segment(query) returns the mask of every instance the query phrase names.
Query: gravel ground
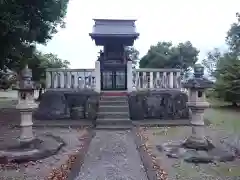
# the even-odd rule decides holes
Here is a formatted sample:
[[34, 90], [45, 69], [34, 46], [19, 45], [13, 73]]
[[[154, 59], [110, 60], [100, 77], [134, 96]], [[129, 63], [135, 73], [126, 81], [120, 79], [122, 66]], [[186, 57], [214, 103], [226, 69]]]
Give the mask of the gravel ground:
[[[16, 168], [0, 169], [0, 180], [13, 180], [11, 179], [18, 180], [42, 180], [47, 176], [49, 175], [52, 170], [52, 169], [60, 167], [63, 164], [68, 160], [68, 155], [73, 153], [80, 147], [82, 143], [80, 139], [81, 133], [82, 130], [71, 129], [55, 128], [43, 128], [39, 129], [35, 129], [34, 131], [36, 135], [37, 135], [50, 132], [54, 135], [59, 136], [68, 144], [66, 146], [62, 148], [58, 154], [42, 160], [37, 162], [32, 162], [25, 164], [23, 164]], [[1, 131], [1, 135], [2, 140], [8, 141], [12, 140], [18, 137], [19, 133], [19, 129], [17, 129], [10, 131], [6, 131], [6, 129], [2, 128]], [[4, 143], [3, 141], [0, 143], [0, 147], [4, 147]]]
[[130, 131], [96, 131], [96, 135], [91, 142], [88, 152], [85, 158], [84, 163], [80, 171], [79, 176], [74, 180], [147, 180], [147, 177], [134, 142], [134, 140]]
[[[171, 180], [203, 180], [201, 179], [208, 180], [240, 180], [240, 159], [236, 159], [235, 161], [231, 162], [211, 164], [202, 164], [198, 165], [190, 163], [187, 163], [180, 159], [173, 159], [167, 158], [165, 154], [160, 152], [156, 149], [156, 145], [160, 145], [166, 142], [179, 141], [183, 140], [188, 137], [191, 133], [191, 127], [173, 127], [169, 128], [149, 128], [144, 131], [144, 136], [149, 138], [149, 146], [151, 146], [154, 154], [160, 162], [162, 167], [168, 174], [168, 179]], [[206, 136], [209, 136], [214, 144], [218, 146], [220, 143], [221, 139], [224, 139], [229, 136], [229, 133], [209, 127], [205, 129]]]

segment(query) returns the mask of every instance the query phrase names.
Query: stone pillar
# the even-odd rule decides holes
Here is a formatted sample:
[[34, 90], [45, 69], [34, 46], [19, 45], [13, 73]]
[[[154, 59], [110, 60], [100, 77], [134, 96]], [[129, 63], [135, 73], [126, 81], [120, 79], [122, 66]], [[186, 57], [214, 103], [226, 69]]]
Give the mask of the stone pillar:
[[168, 84], [167, 84], [169, 81], [170, 80], [166, 78], [168, 78], [167, 73], [168, 72], [163, 72], [162, 81], [161, 80], [159, 75], [159, 79], [161, 83], [162, 82], [163, 83], [158, 85], [160, 86], [157, 88], [168, 88]]
[[136, 91], [137, 83], [137, 73], [138, 73], [135, 69], [135, 72], [134, 70], [132, 74], [133, 76], [133, 85], [132, 90], [135, 91]]
[[174, 83], [173, 78], [173, 72], [170, 72], [169, 75], [169, 88], [173, 88], [173, 81]]
[[71, 72], [67, 72], [67, 88], [71, 88]]
[[160, 72], [156, 72], [155, 86], [155, 88], [160, 88], [161, 87], [160, 82]]
[[100, 61], [96, 61], [95, 64], [95, 91], [100, 93], [101, 89], [101, 74], [100, 65]]
[[53, 72], [53, 88], [58, 88], [58, 72]]
[[127, 88], [128, 92], [132, 92], [133, 88], [133, 74], [132, 69], [133, 71], [132, 65], [132, 61], [127, 61]]
[[181, 87], [181, 73], [179, 70], [176, 74], [176, 85], [179, 90]]
[[150, 89], [153, 89], [154, 87], [154, 78], [153, 80], [154, 76], [153, 78], [153, 72], [150, 72]]
[[148, 81], [147, 72], [142, 72], [142, 87], [140, 88], [147, 89], [148, 87]]
[[64, 88], [65, 86], [64, 85], [65, 83], [64, 72], [60, 71], [62, 72], [58, 72], [60, 73], [60, 88]]
[[75, 90], [76, 89], [78, 88], [78, 73], [76, 72], [74, 72], [74, 86], [73, 84]]
[[46, 72], [46, 86], [47, 90], [49, 88], [51, 88], [51, 78], [52, 80], [51, 76], [51, 72], [47, 71]]

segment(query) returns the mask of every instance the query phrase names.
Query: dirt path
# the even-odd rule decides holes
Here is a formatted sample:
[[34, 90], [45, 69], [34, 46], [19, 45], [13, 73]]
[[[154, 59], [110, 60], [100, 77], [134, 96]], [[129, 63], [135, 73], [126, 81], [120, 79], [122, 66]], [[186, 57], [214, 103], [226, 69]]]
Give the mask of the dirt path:
[[145, 172], [137, 150], [132, 136], [130, 131], [97, 131], [95, 136], [92, 141], [90, 145], [88, 153], [85, 158], [84, 163], [77, 178], [74, 180], [136, 180], [148, 180]]

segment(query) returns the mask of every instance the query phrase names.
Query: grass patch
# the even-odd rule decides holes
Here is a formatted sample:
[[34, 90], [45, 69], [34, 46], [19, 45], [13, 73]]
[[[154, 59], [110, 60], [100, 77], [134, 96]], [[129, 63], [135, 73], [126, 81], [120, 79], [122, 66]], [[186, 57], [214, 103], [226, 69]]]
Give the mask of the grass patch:
[[211, 168], [215, 170], [219, 175], [223, 176], [234, 177], [239, 177], [240, 175], [240, 167], [238, 165], [234, 166], [222, 164], [223, 165], [221, 165], [217, 167]]
[[207, 120], [208, 121], [215, 127], [219, 127], [227, 130], [233, 132], [240, 132], [240, 110], [233, 109], [227, 108], [211, 108], [206, 110], [204, 115]]
[[228, 102], [224, 102], [221, 100], [220, 99], [208, 98], [207, 100], [210, 104], [210, 105], [214, 107], [227, 106], [231, 105], [232, 104]]
[[206, 124], [210, 124], [215, 127], [224, 129], [231, 132], [235, 133], [235, 132], [239, 133], [240, 131], [240, 108], [237, 108], [231, 107], [231, 103], [227, 102], [224, 102], [218, 99], [212, 99], [214, 98], [208, 99], [209, 104], [210, 103], [212, 108], [210, 108], [205, 111], [204, 117], [206, 120]]
[[177, 175], [176, 178], [177, 179], [184, 180], [189, 178], [193, 179], [191, 178], [197, 178], [201, 176], [201, 174], [199, 170], [195, 164], [187, 163], [183, 161], [179, 161], [177, 165], [172, 166]]

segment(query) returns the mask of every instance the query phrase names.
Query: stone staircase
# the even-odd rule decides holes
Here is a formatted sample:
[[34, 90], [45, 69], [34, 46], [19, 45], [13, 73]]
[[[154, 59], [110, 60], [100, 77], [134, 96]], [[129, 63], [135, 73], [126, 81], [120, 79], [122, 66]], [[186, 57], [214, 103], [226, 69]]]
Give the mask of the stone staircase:
[[126, 93], [122, 93], [116, 92], [117, 93], [109, 92], [103, 92], [100, 98], [99, 106], [98, 117], [96, 121], [96, 128], [99, 129], [129, 129], [132, 127], [132, 123], [130, 119], [129, 118], [129, 110], [127, 98], [127, 94]]

